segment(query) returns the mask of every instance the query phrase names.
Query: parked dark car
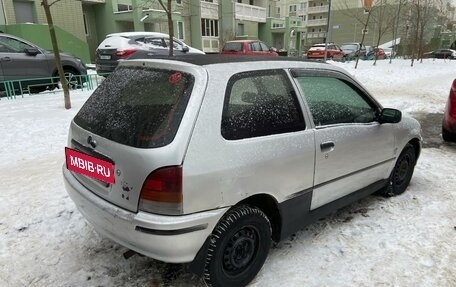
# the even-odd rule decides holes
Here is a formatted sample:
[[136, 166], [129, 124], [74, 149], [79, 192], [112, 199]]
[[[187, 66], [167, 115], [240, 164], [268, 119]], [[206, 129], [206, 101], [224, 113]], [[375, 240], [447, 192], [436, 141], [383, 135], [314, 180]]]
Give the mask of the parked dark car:
[[445, 141], [449, 141], [456, 142], [456, 78], [452, 84], [447, 102], [446, 104], [442, 126], [442, 136]]
[[[119, 60], [140, 59], [152, 58], [169, 54], [169, 35], [167, 34], [155, 32], [123, 32], [121, 33], [115, 33], [107, 35], [105, 39], [101, 42], [96, 51], [96, 69], [97, 73], [111, 73], [117, 66]], [[195, 48], [189, 46], [183, 42], [174, 38], [173, 41], [173, 53], [177, 56], [181, 55], [200, 54], [204, 54], [204, 52]]]
[[345, 43], [340, 46], [340, 47], [345, 54], [345, 58], [348, 60], [351, 60], [356, 58], [359, 57], [362, 59], [365, 57], [366, 53], [366, 48], [365, 46], [355, 42], [353, 43]]
[[448, 49], [439, 49], [431, 52], [425, 53], [423, 55], [424, 58], [428, 58], [447, 59], [456, 59], [456, 50]]
[[225, 43], [220, 54], [229, 55], [249, 55], [254, 56], [252, 55], [265, 56], [278, 56], [278, 54], [274, 48], [271, 48], [261, 41], [257, 40], [235, 40], [233, 41], [229, 41]]
[[[6, 81], [24, 80], [20, 84], [17, 82], [12, 83], [15, 89], [22, 87], [23, 91], [29, 88], [31, 92], [40, 92], [49, 89], [54, 89], [58, 83], [58, 79], [51, 79], [51, 77], [58, 77], [58, 73], [55, 59], [53, 53], [41, 48], [30, 42], [15, 36], [1, 33], [0, 36], [0, 91], [6, 91]], [[63, 68], [68, 81], [71, 87], [77, 87], [85, 81], [85, 77], [76, 77], [74, 76], [86, 75], [87, 71], [85, 66], [81, 59], [64, 53], [60, 53]]]

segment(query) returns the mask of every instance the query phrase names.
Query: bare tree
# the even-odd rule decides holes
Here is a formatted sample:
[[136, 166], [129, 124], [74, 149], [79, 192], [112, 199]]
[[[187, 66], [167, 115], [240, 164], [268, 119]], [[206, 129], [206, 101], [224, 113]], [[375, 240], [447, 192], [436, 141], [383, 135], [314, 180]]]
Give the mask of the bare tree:
[[[365, 35], [367, 31], [374, 5], [371, 7], [367, 7], [363, 9], [357, 9], [351, 6], [353, 1], [345, 0], [338, 3], [340, 9], [341, 9], [342, 13], [351, 18], [352, 18], [363, 26], [362, 34], [362, 38], [360, 44], [359, 49], [356, 54], [359, 55], [360, 51], [363, 45], [364, 45]], [[359, 56], [358, 56], [356, 60], [355, 69], [357, 69], [358, 64], [359, 60]]]
[[48, 24], [54, 56], [55, 56], [56, 64], [59, 75], [60, 80], [64, 93], [64, 101], [65, 109], [71, 109], [71, 102], [70, 98], [69, 89], [67, 82], [61, 62], [61, 59], [57, 41], [52, 16], [50, 11], [50, 7], [61, 0], [55, 0], [49, 4], [48, 0], [42, 0], [41, 5], [43, 6]]
[[[401, 16], [400, 11], [405, 2], [404, 0], [399, 0], [399, 2], [392, 0], [377, 0], [374, 4], [376, 9], [372, 9], [371, 23], [374, 25], [376, 33], [376, 48], [380, 45], [381, 40], [389, 33], [393, 33], [393, 41], [395, 41], [397, 36], [397, 27], [399, 23]], [[373, 65], [376, 65], [377, 57], [375, 53], [374, 54], [375, 59]], [[393, 23], [393, 25], [390, 24]]]
[[426, 40], [426, 34], [432, 27], [432, 21], [438, 21], [434, 24], [438, 23], [440, 18], [443, 17], [443, 12], [446, 8], [446, 2], [439, 0], [411, 0], [410, 7], [410, 22], [412, 25], [411, 27], [413, 35], [413, 43], [411, 46], [411, 66], [414, 66], [414, 61], [423, 58], [424, 47]]
[[163, 8], [167, 16], [168, 27], [169, 41], [169, 56], [173, 56], [174, 54], [173, 50], [174, 46], [173, 44], [174, 32], [174, 27], [172, 17], [172, 0], [166, 0], [166, 4], [165, 6], [164, 0], [157, 0], [162, 8]]

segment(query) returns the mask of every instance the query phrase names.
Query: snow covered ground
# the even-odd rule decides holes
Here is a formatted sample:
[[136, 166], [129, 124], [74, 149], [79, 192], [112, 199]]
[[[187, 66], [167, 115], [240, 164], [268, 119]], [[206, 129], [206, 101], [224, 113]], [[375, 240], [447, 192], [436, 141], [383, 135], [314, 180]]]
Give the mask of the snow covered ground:
[[[100, 236], [87, 224], [65, 192], [61, 174], [68, 126], [72, 118], [91, 93], [85, 92], [72, 92], [73, 109], [67, 111], [63, 107], [63, 97], [60, 93], [29, 96], [12, 100], [0, 99], [0, 286], [205, 286], [199, 279], [170, 265], [144, 257], [134, 256], [127, 260], [121, 255], [126, 249]], [[273, 247], [265, 265], [251, 286], [378, 286], [456, 286], [456, 145], [443, 145], [437, 149], [424, 149], [420, 158], [408, 191], [400, 196], [388, 199], [372, 196], [343, 209], [320, 221]], [[406, 114], [442, 112], [451, 83], [456, 76], [456, 61], [428, 60], [411, 67], [409, 61], [396, 60], [391, 64], [380, 60], [374, 68], [371, 61], [362, 62], [356, 71], [353, 63], [333, 63], [343, 67], [359, 79], [385, 107], [401, 108]]]

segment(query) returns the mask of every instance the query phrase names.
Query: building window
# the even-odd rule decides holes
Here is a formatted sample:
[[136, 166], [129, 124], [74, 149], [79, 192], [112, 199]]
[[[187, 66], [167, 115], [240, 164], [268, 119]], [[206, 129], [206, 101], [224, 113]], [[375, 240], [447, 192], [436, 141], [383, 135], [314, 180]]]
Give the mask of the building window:
[[177, 21], [177, 38], [181, 40], [184, 40], [184, 23], [181, 21]]
[[131, 11], [133, 10], [132, 5], [120, 4], [118, 4], [117, 7], [118, 12]]
[[218, 37], [219, 36], [218, 32], [218, 20], [210, 19], [201, 19], [202, 36]]
[[237, 35], [239, 36], [244, 35], [245, 35], [244, 24], [240, 23], [238, 23]]
[[16, 23], [36, 23], [35, 14], [35, 8], [34, 6], [35, 2], [29, 1], [13, 1], [15, 16]]
[[297, 10], [297, 5], [290, 5], [289, 8], [289, 12], [296, 12]]
[[182, 0], [176, 0], [177, 5], [178, 4], [182, 4]]
[[88, 24], [88, 20], [86, 15], [84, 12], [83, 17], [84, 28], [85, 34], [86, 36], [90, 36], [89, 26]]

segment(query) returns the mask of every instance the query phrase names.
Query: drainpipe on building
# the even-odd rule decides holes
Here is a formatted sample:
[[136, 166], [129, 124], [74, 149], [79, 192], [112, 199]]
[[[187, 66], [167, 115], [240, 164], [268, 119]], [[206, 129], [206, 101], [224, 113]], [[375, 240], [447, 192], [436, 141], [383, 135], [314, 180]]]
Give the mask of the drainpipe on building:
[[327, 60], [327, 52], [328, 40], [330, 33], [330, 28], [331, 10], [331, 0], [328, 0], [329, 3], [328, 12], [327, 30], [325, 40], [324, 60], [325, 63]]

